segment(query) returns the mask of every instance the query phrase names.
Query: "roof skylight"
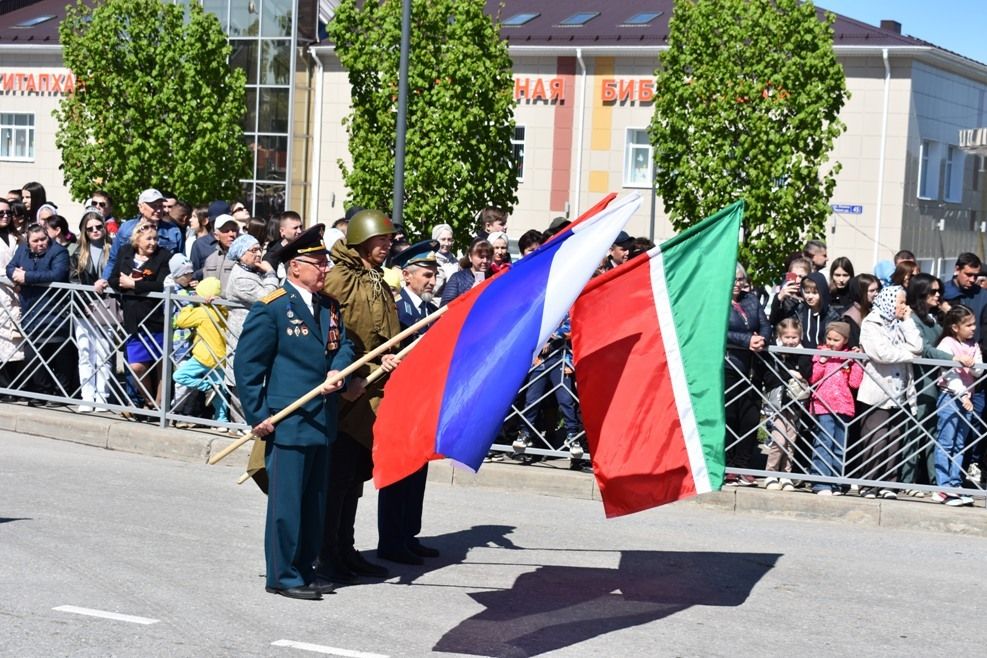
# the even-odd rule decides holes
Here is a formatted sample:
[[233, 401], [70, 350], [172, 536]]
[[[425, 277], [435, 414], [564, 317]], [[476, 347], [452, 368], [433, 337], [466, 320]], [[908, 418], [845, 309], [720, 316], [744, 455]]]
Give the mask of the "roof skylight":
[[581, 27], [601, 14], [598, 12], [584, 11], [573, 14], [561, 21], [558, 25], [562, 27]]
[[513, 15], [502, 22], [501, 25], [507, 27], [515, 27], [524, 25], [540, 15], [538, 12], [527, 12]]

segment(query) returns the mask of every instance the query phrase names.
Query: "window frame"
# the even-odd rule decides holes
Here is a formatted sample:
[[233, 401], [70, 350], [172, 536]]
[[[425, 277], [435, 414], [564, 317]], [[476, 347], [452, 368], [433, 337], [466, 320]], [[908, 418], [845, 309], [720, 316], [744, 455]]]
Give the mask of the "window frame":
[[947, 145], [946, 152], [943, 193], [945, 201], [951, 203], [961, 203], [963, 198], [964, 177], [965, 163], [965, 154], [957, 145]]
[[[526, 141], [526, 125], [515, 124], [514, 133], [511, 139], [512, 151], [512, 155], [515, 167], [518, 171], [517, 182], [524, 182]], [[517, 138], [519, 129], [521, 133], [520, 139]], [[518, 151], [520, 148], [520, 157], [518, 157]]]
[[[25, 131], [28, 155], [21, 157], [15, 155], [3, 153], [4, 143], [0, 139], [0, 161], [9, 162], [35, 162], [37, 157], [36, 148], [36, 135], [37, 131], [36, 112], [0, 112], [0, 137], [4, 130], [10, 129], [12, 133], [12, 144], [17, 144], [16, 134], [20, 131]], [[18, 116], [25, 116], [30, 117], [30, 125], [19, 125], [15, 123], [6, 123], [5, 119]]]
[[933, 140], [923, 139], [920, 146], [919, 159], [919, 166], [916, 195], [918, 199], [927, 200], [938, 200], [940, 196], [940, 167], [942, 159], [941, 144]]
[[[643, 144], [632, 140], [632, 133], [642, 133], [647, 137], [648, 127], [626, 127], [625, 134], [622, 181], [622, 187], [633, 189], [651, 189], [654, 185], [654, 148], [649, 139]], [[636, 151], [646, 149], [648, 179], [646, 183], [631, 180], [629, 175], [633, 168], [633, 157]]]

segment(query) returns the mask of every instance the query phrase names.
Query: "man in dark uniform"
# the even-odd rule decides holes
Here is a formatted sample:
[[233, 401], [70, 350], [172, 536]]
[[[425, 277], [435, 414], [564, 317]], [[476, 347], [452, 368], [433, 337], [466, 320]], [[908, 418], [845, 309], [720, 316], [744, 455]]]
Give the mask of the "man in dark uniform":
[[[380, 558], [407, 564], [422, 564], [425, 557], [438, 557], [439, 551], [420, 543], [417, 536], [420, 531], [427, 474], [427, 464], [418, 471], [391, 485], [380, 489], [378, 496], [378, 544], [377, 553]], [[437, 307], [433, 302], [433, 293], [438, 267], [435, 252], [439, 246], [437, 241], [427, 240], [416, 244], [401, 253], [393, 259], [394, 264], [402, 268], [404, 283], [397, 301], [398, 318], [403, 331], [436, 311]], [[426, 326], [407, 342], [411, 343], [425, 332]]]
[[[315, 600], [332, 591], [332, 584], [316, 578], [313, 567], [321, 544], [330, 464], [330, 445], [335, 439], [339, 383], [328, 385], [326, 380], [353, 362], [353, 348], [345, 332], [338, 303], [322, 291], [329, 263], [322, 239], [324, 225], [313, 226], [283, 248], [281, 257], [286, 269], [287, 283], [254, 304], [246, 319], [238, 343], [234, 372], [243, 410], [255, 436], [266, 439], [265, 462], [269, 483], [265, 537], [266, 591], [293, 598]], [[276, 429], [268, 418], [321, 384], [323, 393], [283, 420]]]

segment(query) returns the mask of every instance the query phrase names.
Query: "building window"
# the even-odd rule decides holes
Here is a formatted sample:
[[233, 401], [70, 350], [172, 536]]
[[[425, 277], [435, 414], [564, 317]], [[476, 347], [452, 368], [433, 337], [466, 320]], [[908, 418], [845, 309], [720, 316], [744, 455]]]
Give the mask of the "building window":
[[27, 113], [0, 113], [0, 159], [11, 160], [33, 161], [35, 156], [34, 146], [35, 142], [35, 115]]
[[941, 152], [941, 143], [924, 139], [921, 145], [920, 156], [919, 182], [917, 196], [922, 199], [939, 199], [940, 166], [942, 157]]
[[946, 150], [945, 177], [944, 189], [945, 193], [945, 200], [949, 202], [958, 203], [962, 201], [964, 168], [965, 162], [965, 155], [957, 146], [949, 145]]
[[512, 147], [513, 157], [516, 169], [518, 181], [522, 181], [524, 176], [525, 133], [525, 126], [515, 126], [514, 133], [512, 140]]
[[649, 138], [647, 129], [628, 128], [626, 133], [624, 175], [623, 183], [624, 187], [649, 188], [653, 187], [653, 151]]

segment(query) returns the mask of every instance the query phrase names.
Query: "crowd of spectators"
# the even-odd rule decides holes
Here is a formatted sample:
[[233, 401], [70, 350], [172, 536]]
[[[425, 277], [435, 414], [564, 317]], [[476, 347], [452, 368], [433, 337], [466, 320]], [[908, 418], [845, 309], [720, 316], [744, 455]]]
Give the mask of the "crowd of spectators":
[[[728, 351], [725, 366], [727, 467], [734, 470], [758, 470], [761, 452], [767, 454], [765, 488], [792, 491], [802, 475], [816, 495], [837, 496], [854, 491], [866, 498], [896, 498], [900, 492], [923, 498], [927, 491], [907, 485], [930, 485], [932, 500], [951, 506], [970, 506], [974, 500], [955, 489], [984, 486], [984, 388], [982, 378], [984, 324], [987, 320], [987, 275], [975, 253], [960, 253], [949, 281], [921, 272], [913, 254], [903, 250], [870, 273], [855, 274], [853, 264], [846, 257], [835, 258], [827, 269], [827, 251], [824, 243], [810, 240], [801, 254], [793, 254], [777, 285], [760, 290], [752, 288], [742, 265], [737, 265], [727, 336]], [[758, 486], [752, 474], [728, 474], [727, 485]], [[881, 486], [846, 487], [850, 478], [880, 482]], [[952, 367], [913, 363], [919, 358], [952, 361]]]
[[[899, 490], [922, 497], [923, 490], [901, 488], [914, 483], [942, 487], [932, 497], [948, 505], [969, 505], [970, 498], [949, 490], [983, 483], [984, 393], [979, 383], [987, 305], [987, 276], [977, 255], [961, 253], [949, 282], [921, 272], [912, 254], [904, 250], [871, 273], [857, 273], [848, 258], [827, 259], [826, 244], [813, 240], [789, 262], [776, 286], [755, 291], [738, 264], [729, 321], [725, 372], [728, 468], [747, 471], [758, 466], [760, 442], [766, 443], [766, 489], [794, 490], [801, 474], [817, 476], [809, 485], [817, 495], [840, 495], [849, 491], [839, 479], [877, 480], [890, 486], [860, 488], [861, 496], [893, 498]], [[288, 210], [269, 221], [252, 217], [243, 202], [216, 201], [197, 207], [152, 188], [138, 196], [138, 216], [121, 222], [114, 216], [113, 199], [104, 191], [94, 191], [75, 230], [37, 183], [27, 183], [0, 203], [0, 386], [40, 394], [28, 403], [47, 406], [46, 398], [76, 396], [84, 413], [112, 403], [158, 411], [167, 386], [175, 413], [224, 427], [241, 421], [232, 372], [239, 332], [250, 305], [276, 289], [285, 278], [277, 254], [302, 231], [302, 217]], [[567, 318], [540, 351], [503, 433], [517, 460], [536, 462], [535, 448], [568, 451], [573, 468], [585, 468], [586, 448], [575, 391]], [[438, 266], [429, 304], [443, 306], [528, 255], [570, 222], [556, 217], [544, 231], [529, 230], [512, 242], [506, 213], [494, 207], [480, 211], [478, 229], [462, 256], [455, 252], [456, 235], [448, 223], [433, 226], [431, 244]], [[597, 270], [601, 274], [654, 247], [651, 241], [621, 232]], [[94, 287], [84, 303], [68, 304], [68, 291], [35, 284], [72, 282]], [[328, 245], [345, 236], [348, 221], [360, 208], [352, 208], [326, 231]], [[172, 381], [161, 381], [165, 332], [171, 334]], [[383, 277], [398, 299], [402, 280], [400, 268], [390, 266]], [[165, 318], [159, 294], [168, 289], [176, 300], [171, 318]], [[954, 369], [912, 363], [918, 357], [953, 360]], [[400, 231], [392, 244], [391, 259], [411, 246]], [[750, 475], [729, 475], [728, 485], [756, 486]], [[785, 351], [785, 347], [826, 350], [826, 354]], [[216, 304], [179, 301], [193, 295]]]

